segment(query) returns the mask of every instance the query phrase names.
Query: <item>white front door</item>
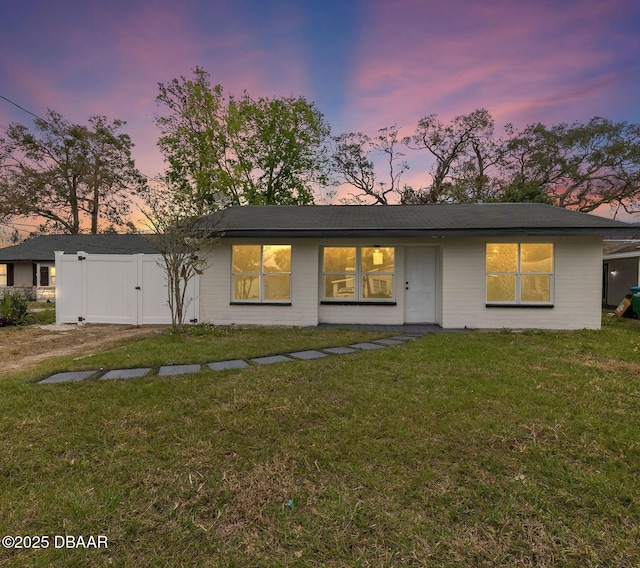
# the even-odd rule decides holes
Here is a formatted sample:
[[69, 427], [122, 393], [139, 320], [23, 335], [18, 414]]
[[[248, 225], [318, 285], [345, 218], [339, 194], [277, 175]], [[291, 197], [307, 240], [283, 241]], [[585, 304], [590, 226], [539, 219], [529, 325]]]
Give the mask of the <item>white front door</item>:
[[407, 247], [405, 255], [405, 323], [434, 323], [436, 319], [436, 249], [432, 247]]

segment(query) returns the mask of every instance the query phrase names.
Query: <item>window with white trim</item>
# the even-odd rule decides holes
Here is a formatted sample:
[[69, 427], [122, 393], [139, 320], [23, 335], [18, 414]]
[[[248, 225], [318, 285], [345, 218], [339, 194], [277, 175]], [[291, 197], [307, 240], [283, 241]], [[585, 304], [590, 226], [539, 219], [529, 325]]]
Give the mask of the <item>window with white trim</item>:
[[382, 302], [394, 300], [395, 258], [395, 247], [367, 247], [324, 247], [322, 259], [322, 296], [324, 301]]
[[232, 250], [232, 302], [243, 303], [289, 303], [291, 299], [291, 245], [233, 245]]
[[552, 243], [486, 243], [486, 304], [505, 305], [552, 305], [554, 293], [554, 248]]
[[7, 264], [0, 264], [0, 286], [7, 286], [8, 284], [8, 269]]

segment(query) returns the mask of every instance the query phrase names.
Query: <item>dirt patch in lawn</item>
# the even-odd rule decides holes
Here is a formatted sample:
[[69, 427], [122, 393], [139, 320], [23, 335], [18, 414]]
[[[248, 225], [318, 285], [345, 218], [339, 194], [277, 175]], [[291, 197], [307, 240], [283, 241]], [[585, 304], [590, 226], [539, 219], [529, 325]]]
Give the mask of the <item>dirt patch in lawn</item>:
[[106, 350], [127, 339], [140, 338], [161, 333], [169, 326], [145, 326], [88, 324], [79, 326], [73, 324], [53, 325], [0, 328], [0, 350], [1, 368], [0, 373], [31, 367], [51, 357], [71, 355], [86, 355]]

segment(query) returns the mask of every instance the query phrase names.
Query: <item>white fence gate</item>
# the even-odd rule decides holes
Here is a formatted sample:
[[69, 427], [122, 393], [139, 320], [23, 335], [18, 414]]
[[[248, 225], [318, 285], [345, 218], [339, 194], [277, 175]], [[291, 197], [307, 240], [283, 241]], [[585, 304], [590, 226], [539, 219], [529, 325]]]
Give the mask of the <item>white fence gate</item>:
[[[138, 325], [143, 324], [162, 324], [171, 323], [171, 315], [168, 305], [167, 279], [163, 268], [159, 265], [160, 255], [137, 254], [129, 255], [89, 254], [81, 252], [72, 255], [56, 252], [56, 323], [106, 323]], [[199, 310], [199, 276], [195, 275], [189, 283], [186, 295], [186, 322], [197, 322]]]

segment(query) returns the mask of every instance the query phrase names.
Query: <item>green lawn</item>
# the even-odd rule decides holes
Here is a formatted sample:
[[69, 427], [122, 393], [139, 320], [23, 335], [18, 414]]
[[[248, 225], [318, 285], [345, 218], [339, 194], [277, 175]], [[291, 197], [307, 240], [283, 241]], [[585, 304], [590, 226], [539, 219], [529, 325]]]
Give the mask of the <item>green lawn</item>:
[[30, 302], [28, 306], [29, 308], [29, 323], [43, 325], [55, 323], [56, 315], [56, 309], [55, 302]]
[[[213, 360], [343, 344], [372, 336], [350, 332], [307, 330], [197, 330], [198, 335], [155, 337], [85, 359], [50, 361], [34, 372], [0, 378], [0, 535], [50, 535], [51, 546], [38, 550], [0, 550], [0, 566], [577, 566], [640, 566], [640, 322], [606, 320], [602, 331], [438, 334], [382, 350], [219, 373], [204, 371], [188, 376], [39, 386], [28, 382], [54, 369], [118, 367], [124, 359], [136, 365]], [[53, 535], [106, 535], [107, 550], [54, 549]]]

